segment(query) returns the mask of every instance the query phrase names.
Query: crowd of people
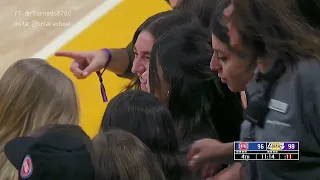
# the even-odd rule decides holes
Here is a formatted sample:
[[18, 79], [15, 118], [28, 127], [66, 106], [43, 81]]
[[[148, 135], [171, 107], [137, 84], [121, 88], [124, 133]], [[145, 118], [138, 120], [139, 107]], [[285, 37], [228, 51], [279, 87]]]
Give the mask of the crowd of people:
[[[131, 79], [124, 91], [111, 99], [103, 116], [99, 132], [93, 139], [89, 138], [79, 125], [79, 110], [77, 96], [73, 83], [69, 78], [42, 59], [22, 59], [13, 64], [4, 74], [0, 81], [0, 180], [58, 180], [201, 180], [247, 180], [320, 179], [320, 133], [316, 131], [320, 123], [320, 2], [316, 0], [170, 0], [173, 10], [161, 12], [146, 19], [137, 29], [127, 47], [120, 49], [104, 48], [100, 50], [87, 52], [58, 52], [54, 55], [74, 59], [69, 70], [79, 79], [84, 79], [89, 76], [96, 74], [100, 80], [103, 100], [107, 100], [101, 76], [106, 69], [121, 77]], [[233, 161], [234, 141], [300, 141], [300, 154], [299, 161]]]

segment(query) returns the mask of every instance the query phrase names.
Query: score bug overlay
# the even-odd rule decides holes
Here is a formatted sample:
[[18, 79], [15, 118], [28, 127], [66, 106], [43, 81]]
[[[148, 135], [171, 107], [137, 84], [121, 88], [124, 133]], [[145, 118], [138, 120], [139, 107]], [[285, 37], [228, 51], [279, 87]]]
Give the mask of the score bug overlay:
[[241, 141], [243, 142], [234, 142], [234, 160], [299, 160], [299, 142], [247, 142]]

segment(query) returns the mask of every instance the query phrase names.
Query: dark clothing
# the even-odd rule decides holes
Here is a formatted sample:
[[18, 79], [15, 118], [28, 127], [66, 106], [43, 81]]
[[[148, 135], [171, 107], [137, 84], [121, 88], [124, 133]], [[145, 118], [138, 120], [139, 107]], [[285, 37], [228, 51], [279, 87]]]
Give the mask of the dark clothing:
[[[266, 117], [264, 127], [254, 126], [251, 131], [256, 141], [271, 141], [275, 142], [292, 141], [300, 141], [300, 161], [259, 161], [251, 163], [245, 162], [245, 165], [249, 165], [248, 173], [252, 173], [256, 167], [257, 177], [253, 177], [254, 180], [284, 180], [282, 179], [298, 180], [302, 179], [315, 180], [320, 179], [320, 132], [318, 128], [320, 127], [320, 62], [316, 60], [304, 60], [298, 63], [296, 67], [288, 68], [283, 76], [277, 81], [272, 89], [269, 104], [269, 111]], [[248, 85], [247, 89], [248, 93], [248, 98], [254, 98], [261, 87], [259, 82], [252, 80]], [[251, 123], [246, 120], [242, 125], [241, 139], [246, 140], [250, 133]]]
[[54, 179], [65, 180], [91, 180], [95, 178], [94, 167], [88, 147], [79, 139], [67, 134], [61, 133], [48, 132], [38, 137], [22, 137], [16, 138], [10, 141], [5, 145], [4, 150], [7, 157], [12, 164], [19, 172], [19, 180], [29, 179], [30, 180], [40, 180], [45, 179], [50, 180]]
[[216, 95], [216, 101], [215, 106], [213, 109], [214, 113], [211, 114], [213, 118], [211, 122], [208, 120], [204, 119], [196, 124], [192, 128], [188, 133], [182, 140], [181, 146], [181, 150], [184, 154], [187, 152], [189, 147], [194, 141], [199, 140], [204, 138], [208, 138], [217, 139], [223, 142], [232, 142], [240, 140], [240, 135], [241, 125], [243, 121], [243, 108], [241, 102], [241, 98], [239, 93], [234, 93], [229, 90], [227, 84], [222, 84], [219, 78], [216, 83], [218, 87], [220, 87], [221, 95], [220, 93]]

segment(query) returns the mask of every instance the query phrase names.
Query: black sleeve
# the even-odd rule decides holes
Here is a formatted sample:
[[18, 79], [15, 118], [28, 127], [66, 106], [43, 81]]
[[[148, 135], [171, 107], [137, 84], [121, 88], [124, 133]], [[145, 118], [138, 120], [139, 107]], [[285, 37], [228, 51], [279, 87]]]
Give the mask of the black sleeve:
[[130, 42], [125, 49], [128, 55], [129, 61], [128, 67], [127, 68], [124, 73], [120, 75], [121, 74], [116, 74], [120, 77], [131, 79], [136, 75], [132, 73], [131, 70], [133, 63], [134, 58], [134, 54], [132, 44], [132, 42]]

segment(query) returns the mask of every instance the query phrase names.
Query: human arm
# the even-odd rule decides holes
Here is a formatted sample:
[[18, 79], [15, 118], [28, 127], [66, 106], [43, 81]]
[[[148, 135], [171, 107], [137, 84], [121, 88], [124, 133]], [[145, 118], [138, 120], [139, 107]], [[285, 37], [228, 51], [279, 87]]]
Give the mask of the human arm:
[[240, 162], [235, 162], [235, 163], [228, 167], [223, 170], [216, 175], [217, 176], [206, 178], [206, 180], [244, 180], [246, 179], [244, 173], [242, 165]]
[[[109, 70], [113, 72], [122, 77], [128, 78], [132, 78], [134, 76], [131, 72], [131, 68], [134, 57], [131, 42], [126, 48], [114, 49], [110, 49], [109, 52], [104, 50], [91, 51], [85, 52], [63, 51], [54, 53], [56, 56], [60, 56], [69, 58], [74, 59], [70, 67], [70, 71], [79, 79], [83, 79], [87, 77], [94, 72], [102, 70], [105, 67]], [[108, 64], [107, 68], [105, 64]], [[110, 51], [111, 57], [109, 54]]]

